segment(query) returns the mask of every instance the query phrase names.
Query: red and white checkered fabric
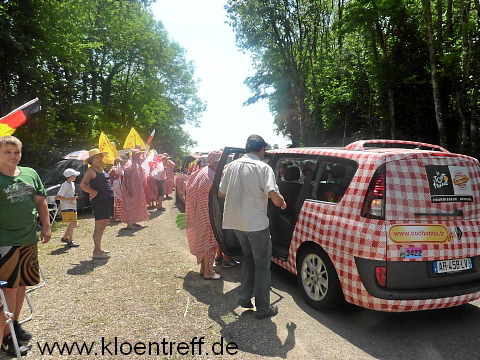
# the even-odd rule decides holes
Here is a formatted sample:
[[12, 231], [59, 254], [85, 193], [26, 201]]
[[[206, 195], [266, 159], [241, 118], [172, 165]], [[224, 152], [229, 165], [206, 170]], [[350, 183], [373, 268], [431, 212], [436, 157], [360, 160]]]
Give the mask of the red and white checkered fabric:
[[[269, 151], [273, 153], [290, 153], [313, 154], [345, 158], [357, 161], [359, 167], [349, 187], [338, 204], [324, 203], [306, 200], [300, 212], [290, 246], [288, 258], [286, 262], [273, 258], [273, 261], [296, 275], [296, 257], [298, 249], [306, 242], [314, 242], [320, 245], [327, 253], [335, 266], [345, 298], [348, 302], [370, 309], [395, 312], [423, 310], [460, 305], [480, 298], [480, 292], [445, 298], [425, 300], [385, 300], [374, 297], [367, 292], [361, 280], [356, 267], [354, 257], [375, 260], [410, 261], [430, 261], [480, 255], [479, 242], [480, 220], [479, 200], [469, 203], [462, 203], [462, 208], [470, 220], [454, 221], [450, 218], [436, 218], [433, 222], [443, 224], [454, 233], [454, 225], [462, 228], [463, 236], [461, 241], [456, 239], [444, 244], [422, 244], [425, 255], [423, 259], [404, 259], [399, 256], [401, 248], [412, 244], [397, 244], [388, 239], [388, 229], [392, 224], [419, 223], [432, 224], [432, 219], [412, 217], [414, 212], [453, 212], [455, 205], [451, 203], [431, 203], [428, 183], [423, 164], [436, 164], [462, 166], [468, 167], [470, 177], [476, 179], [473, 183], [473, 199], [480, 199], [479, 170], [478, 161], [467, 156], [432, 158], [429, 151], [394, 149], [387, 151], [354, 151], [342, 149], [301, 148]], [[387, 163], [387, 195], [386, 220], [369, 219], [361, 217], [361, 211], [368, 187], [376, 169], [383, 163]], [[423, 171], [420, 178], [407, 174]], [[389, 203], [391, 197], [394, 201]], [[363, 150], [362, 144], [359, 149]]]

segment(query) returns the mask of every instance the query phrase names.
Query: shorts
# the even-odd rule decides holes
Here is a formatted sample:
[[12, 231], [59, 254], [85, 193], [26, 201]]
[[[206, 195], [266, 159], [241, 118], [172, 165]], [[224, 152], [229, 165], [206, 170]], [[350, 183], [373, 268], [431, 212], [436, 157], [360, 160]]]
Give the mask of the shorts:
[[163, 197], [164, 195], [164, 180], [157, 180], [157, 179], [155, 180], [158, 190], [158, 197]]
[[7, 281], [7, 285], [6, 288], [16, 288], [20, 286], [33, 286], [38, 284], [40, 280], [37, 243], [23, 246], [0, 246], [0, 280]]
[[91, 202], [91, 206], [95, 220], [104, 220], [109, 219], [112, 217], [113, 213], [113, 205], [114, 199], [115, 198], [111, 197], [95, 202], [96, 201]]
[[66, 209], [61, 211], [61, 215], [63, 223], [64, 222], [76, 222], [77, 220], [77, 214], [76, 210], [72, 209]]

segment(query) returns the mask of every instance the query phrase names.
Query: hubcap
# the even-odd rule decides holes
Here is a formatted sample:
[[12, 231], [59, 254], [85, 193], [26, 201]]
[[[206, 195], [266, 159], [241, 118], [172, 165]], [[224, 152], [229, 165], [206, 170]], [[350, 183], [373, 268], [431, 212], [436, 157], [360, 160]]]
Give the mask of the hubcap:
[[318, 255], [314, 254], [309, 254], [304, 258], [301, 269], [301, 277], [303, 286], [306, 292], [311, 299], [315, 301], [319, 301], [323, 299], [326, 295], [328, 290], [328, 275], [326, 267], [323, 261]]

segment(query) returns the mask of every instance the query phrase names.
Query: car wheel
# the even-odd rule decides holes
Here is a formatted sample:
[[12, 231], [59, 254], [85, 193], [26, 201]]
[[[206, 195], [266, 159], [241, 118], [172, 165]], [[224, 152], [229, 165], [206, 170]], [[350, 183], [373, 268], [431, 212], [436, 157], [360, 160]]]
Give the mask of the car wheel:
[[335, 308], [341, 305], [345, 302], [339, 279], [335, 269], [328, 255], [324, 250], [317, 246], [309, 246], [302, 251], [297, 261], [297, 277], [300, 290], [306, 301], [312, 307], [319, 310], [326, 310]]

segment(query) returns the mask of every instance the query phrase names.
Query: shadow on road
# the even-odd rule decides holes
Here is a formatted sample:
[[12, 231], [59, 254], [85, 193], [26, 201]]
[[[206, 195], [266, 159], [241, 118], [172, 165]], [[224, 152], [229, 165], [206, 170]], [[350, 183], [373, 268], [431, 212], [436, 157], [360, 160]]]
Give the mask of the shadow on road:
[[96, 260], [91, 259], [93, 260], [88, 260], [80, 261], [80, 263], [79, 264], [75, 264], [71, 269], [67, 270], [67, 274], [72, 275], [83, 275], [87, 274], [91, 272], [97, 267], [105, 265], [108, 261], [108, 259], [94, 259]]
[[335, 311], [321, 312], [313, 309], [305, 303], [297, 287], [295, 276], [278, 266], [272, 266], [272, 287], [291, 294], [299, 309], [355, 346], [374, 357], [380, 359], [451, 359], [455, 358], [474, 359], [479, 359], [480, 343], [480, 338], [478, 334], [478, 327], [480, 323], [480, 308], [470, 304], [444, 309], [404, 313], [388, 313], [375, 311], [362, 308], [349, 304]]
[[177, 208], [180, 213], [185, 213], [185, 205], [181, 200], [177, 202], [175, 202], [174, 207], [175, 208]]
[[221, 334], [226, 342], [234, 342], [240, 351], [265, 356], [286, 358], [289, 351], [295, 347], [295, 332], [296, 324], [292, 322], [287, 325], [288, 336], [283, 343], [279, 338], [277, 334], [277, 325], [270, 319], [260, 321], [255, 318], [254, 311], [248, 310], [240, 314], [239, 313], [240, 308], [237, 304], [237, 292], [236, 288], [223, 294], [223, 282], [232, 277], [230, 270], [223, 279], [216, 281], [206, 281], [196, 272], [189, 272], [184, 279], [183, 288], [193, 296], [196, 300], [205, 304], [209, 305], [208, 312], [209, 317], [221, 326]]
[[148, 226], [143, 226], [136, 229], [130, 229], [126, 228], [126, 225], [124, 224], [125, 227], [121, 228], [118, 232], [117, 237], [130, 237], [134, 236], [135, 233], [142, 230], [146, 228]]
[[63, 246], [58, 248], [54, 250], [53, 250], [48, 254], [50, 255], [59, 255], [67, 253], [71, 248], [70, 248], [66, 246]]

